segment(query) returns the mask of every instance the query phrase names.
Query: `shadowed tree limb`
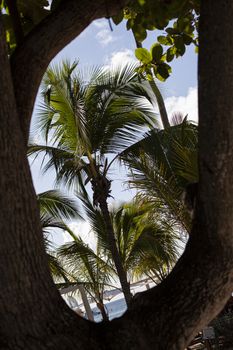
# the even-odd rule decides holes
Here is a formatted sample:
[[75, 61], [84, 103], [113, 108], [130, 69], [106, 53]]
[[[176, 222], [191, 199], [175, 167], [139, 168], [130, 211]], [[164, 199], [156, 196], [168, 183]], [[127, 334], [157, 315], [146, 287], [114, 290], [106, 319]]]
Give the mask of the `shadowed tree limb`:
[[[210, 321], [223, 307], [232, 290], [233, 270], [233, 183], [232, 179], [233, 167], [233, 110], [232, 106], [233, 84], [233, 28], [232, 24], [233, 4], [231, 0], [221, 1], [204, 0], [201, 4], [199, 72], [200, 168], [200, 180], [196, 214], [193, 230], [185, 252], [171, 274], [161, 285], [136, 297], [127, 313], [121, 318], [110, 323], [95, 324], [81, 319], [68, 309], [56, 290], [49, 275], [44, 249], [37, 205], [26, 157], [25, 146], [33, 104], [42, 74], [53, 55], [73, 38], [72, 26], [67, 25], [64, 43], [58, 29], [63, 25], [61, 16], [55, 27], [56, 14], [54, 14], [51, 34], [44, 32], [45, 27], [49, 33], [49, 25], [41, 25], [43, 29], [31, 33], [12, 58], [13, 88], [3, 31], [0, 25], [0, 119], [1, 123], [0, 134], [0, 231], [1, 235], [0, 256], [0, 312], [1, 316], [0, 333], [1, 347], [8, 350], [62, 350], [74, 348], [92, 350], [138, 349], [173, 350], [182, 350], [200, 328]], [[98, 12], [93, 3], [85, 1], [83, 6], [78, 2], [69, 0], [65, 3], [74, 6], [70, 11], [71, 20], [75, 28], [75, 36], [92, 20], [105, 14], [104, 10]], [[77, 29], [72, 13], [79, 3], [79, 19], [83, 18], [82, 25]], [[19, 124], [18, 114], [22, 119], [21, 127], [24, 133], [24, 143]], [[54, 43], [56, 36], [57, 29], [58, 43]], [[64, 24], [68, 20], [64, 12]]]

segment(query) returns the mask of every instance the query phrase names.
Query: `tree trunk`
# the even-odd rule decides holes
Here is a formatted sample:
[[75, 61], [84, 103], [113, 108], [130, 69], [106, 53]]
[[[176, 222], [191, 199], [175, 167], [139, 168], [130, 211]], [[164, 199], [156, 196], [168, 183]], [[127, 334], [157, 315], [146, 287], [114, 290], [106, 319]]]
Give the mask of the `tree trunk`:
[[[75, 315], [62, 300], [52, 281], [49, 271], [43, 240], [36, 197], [33, 186], [26, 154], [26, 149], [18, 118], [5, 39], [5, 34], [0, 17], [0, 65], [1, 69], [0, 82], [0, 202], [0, 233], [1, 237], [0, 254], [0, 312], [1, 316], [0, 327], [0, 348], [14, 350], [23, 349], [28, 350], [58, 348], [62, 338], [64, 347], [74, 348], [76, 340], [82, 343], [84, 349], [96, 348], [91, 340], [90, 347], [82, 340], [87, 339], [89, 332], [88, 322]], [[64, 336], [64, 327], [72, 329], [80, 328], [80, 335], [70, 339], [68, 333]]]
[[111, 218], [109, 212], [106, 198], [100, 198], [99, 204], [104, 218], [108, 234], [109, 244], [110, 249], [112, 256], [117, 272], [125, 299], [127, 305], [128, 307], [132, 298], [132, 295], [130, 291], [130, 284], [127, 280], [127, 275], [125, 270], [124, 269], [120, 256], [117, 246]]
[[[32, 33], [27, 43], [37, 44], [42, 42], [51, 44], [51, 49], [46, 45], [46, 51], [25, 46], [25, 60], [22, 52], [15, 55], [12, 65], [12, 79], [5, 42], [5, 33], [2, 29], [0, 17], [0, 165], [0, 232], [1, 236], [0, 255], [0, 348], [6, 350], [66, 350], [70, 349], [99, 350], [132, 350], [136, 349], [171, 350], [183, 350], [197, 332], [221, 310], [232, 291], [233, 271], [233, 183], [232, 179], [233, 167], [232, 157], [233, 151], [233, 110], [232, 106], [233, 86], [233, 24], [233, 1], [206, 0], [201, 2], [199, 81], [200, 144], [200, 174], [199, 195], [193, 229], [185, 252], [169, 276], [158, 286], [136, 296], [127, 312], [120, 318], [108, 323], [97, 324], [87, 321], [76, 315], [66, 306], [52, 282], [49, 272], [40, 225], [38, 208], [27, 161], [25, 143], [29, 122], [29, 112], [33, 104], [38, 85], [49, 59], [55, 54], [52, 38], [56, 38], [55, 31], [49, 32], [49, 26], [41, 37]], [[81, 16], [86, 17], [84, 4], [79, 17], [82, 29]], [[102, 2], [102, 7], [98, 11], [98, 16], [105, 15]], [[58, 24], [59, 45], [61, 46], [61, 31]], [[17, 109], [14, 95], [17, 95]], [[69, 35], [66, 30], [66, 43]], [[80, 0], [71, 2], [81, 4]], [[92, 19], [97, 17], [92, 12]], [[51, 38], [46, 42], [46, 35]], [[62, 3], [72, 3], [68, 0]], [[81, 31], [80, 26], [76, 31]]]
[[164, 100], [158, 87], [154, 80], [153, 81], [149, 81], [149, 86], [150, 84], [151, 89], [155, 96], [157, 101], [158, 106], [161, 119], [164, 129], [170, 127], [169, 119], [168, 118], [167, 111], [165, 105]]
[[103, 301], [104, 300], [99, 299], [98, 303], [97, 301], [97, 306], [99, 309], [101, 313], [103, 321], [109, 321], [109, 318], [107, 313], [106, 312], [105, 307]]

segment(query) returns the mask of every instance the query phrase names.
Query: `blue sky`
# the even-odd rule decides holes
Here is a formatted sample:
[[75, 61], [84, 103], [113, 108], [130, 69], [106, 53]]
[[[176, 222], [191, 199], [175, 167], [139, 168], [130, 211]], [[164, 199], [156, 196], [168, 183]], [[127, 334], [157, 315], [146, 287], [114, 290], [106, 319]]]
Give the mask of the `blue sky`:
[[[134, 53], [135, 47], [135, 43], [131, 32], [127, 31], [124, 22], [117, 26], [113, 25], [113, 31], [110, 30], [108, 22], [105, 18], [94, 22], [76, 39], [61, 51], [52, 62], [58, 63], [63, 59], [78, 60], [81, 67], [97, 65], [107, 65], [123, 63], [129, 60], [135, 60]], [[170, 116], [175, 111], [180, 111], [185, 114], [189, 113], [189, 118], [197, 121], [197, 56], [194, 51], [194, 47], [192, 46], [187, 48], [185, 55], [181, 58], [175, 60], [171, 63], [172, 69], [172, 73], [165, 83], [159, 83], [159, 87], [165, 99], [167, 109]], [[38, 158], [31, 167], [32, 171], [33, 181], [37, 192], [48, 190], [53, 188], [53, 184], [54, 178], [52, 173], [42, 177], [40, 169], [40, 161]], [[132, 196], [133, 192], [126, 191], [126, 186], [122, 184], [122, 180], [125, 176], [124, 171], [116, 170], [113, 188], [113, 196], [119, 200], [129, 200]], [[161, 35], [161, 31], [147, 33], [148, 37], [142, 45], [149, 49], [155, 41], [157, 35]], [[34, 120], [36, 116], [37, 104], [34, 111]]]

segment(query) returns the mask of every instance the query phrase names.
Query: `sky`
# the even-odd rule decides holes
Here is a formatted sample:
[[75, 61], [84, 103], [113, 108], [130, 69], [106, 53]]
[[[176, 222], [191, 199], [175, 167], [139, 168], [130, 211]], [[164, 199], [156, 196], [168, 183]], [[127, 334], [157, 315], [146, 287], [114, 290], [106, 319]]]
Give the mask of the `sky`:
[[[112, 23], [113, 31], [111, 31], [107, 19], [102, 19], [93, 22], [78, 38], [74, 40], [57, 55], [51, 63], [60, 63], [63, 59], [78, 60], [81, 68], [99, 65], [115, 65], [129, 61], [135, 60], [134, 52], [135, 48], [135, 43], [131, 32], [127, 31], [124, 22], [116, 26]], [[173, 113], [179, 111], [185, 115], [188, 114], [188, 119], [197, 121], [197, 55], [194, 51], [194, 46], [189, 46], [182, 58], [176, 59], [171, 63], [172, 69], [171, 75], [165, 83], [157, 83], [165, 100], [165, 104], [170, 118]], [[53, 188], [54, 174], [50, 173], [43, 176], [40, 167], [41, 158], [37, 158], [33, 163], [30, 159], [33, 181], [37, 193], [45, 191]], [[114, 198], [120, 201], [131, 199], [134, 193], [133, 191], [128, 191], [124, 182], [126, 178], [124, 170], [115, 169], [113, 188], [112, 194]], [[160, 30], [155, 32], [149, 32], [146, 40], [144, 41], [143, 46], [149, 49], [156, 39], [157, 35], [162, 35]], [[83, 231], [85, 238], [88, 242], [88, 233], [89, 227], [84, 223], [77, 227]], [[33, 124], [36, 118], [38, 103], [36, 103], [32, 121], [32, 128], [35, 129]], [[60, 244], [64, 238], [58, 240]]]

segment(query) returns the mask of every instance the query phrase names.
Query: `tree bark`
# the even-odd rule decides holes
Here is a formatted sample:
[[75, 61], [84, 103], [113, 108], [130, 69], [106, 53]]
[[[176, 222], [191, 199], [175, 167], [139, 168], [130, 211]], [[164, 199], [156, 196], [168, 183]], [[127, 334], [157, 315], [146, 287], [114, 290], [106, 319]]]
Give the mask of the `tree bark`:
[[[64, 30], [64, 42], [62, 42], [62, 24], [55, 17], [51, 22], [51, 35], [48, 22], [46, 33], [37, 28], [19, 48], [12, 59], [12, 73], [10, 69], [4, 40], [5, 35], [0, 22], [0, 126], [0, 232], [1, 236], [0, 255], [0, 349], [8, 350], [41, 350], [88, 349], [105, 350], [126, 349], [183, 350], [195, 334], [219, 312], [227, 300], [232, 290], [233, 272], [233, 183], [232, 179], [233, 165], [233, 110], [232, 106], [233, 84], [233, 27], [232, 23], [233, 11], [233, 4], [231, 0], [221, 1], [206, 0], [201, 2], [199, 78], [200, 146], [200, 180], [196, 214], [193, 229], [185, 252], [169, 276], [158, 286], [140, 294], [134, 298], [132, 304], [123, 317], [108, 323], [97, 324], [86, 321], [76, 315], [65, 305], [52, 282], [44, 250], [38, 210], [26, 155], [25, 141], [28, 136], [29, 121], [39, 82], [49, 61], [58, 50], [81, 31], [92, 20], [105, 14], [104, 1], [91, 2], [83, 0], [83, 7], [79, 1], [66, 0], [60, 3], [73, 4], [72, 11], [82, 11], [76, 19], [81, 25], [75, 26], [75, 18], [71, 14], [71, 22]], [[67, 14], [64, 7], [64, 22], [67, 23]], [[58, 44], [53, 43], [56, 39], [56, 29], [58, 37]], [[117, 1], [107, 1], [116, 5]], [[21, 128], [19, 121], [19, 114], [21, 119]]]
[[[61, 300], [49, 274], [48, 264], [45, 252], [39, 218], [39, 212], [36, 202], [36, 197], [33, 187], [22, 134], [20, 128], [17, 112], [6, 45], [4, 39], [5, 35], [0, 16], [0, 65], [1, 69], [0, 82], [0, 119], [1, 123], [0, 136], [0, 223], [1, 244], [0, 249], [0, 312], [1, 316], [0, 331], [0, 349], [48, 349], [51, 343], [56, 344], [63, 331], [63, 326], [78, 324], [85, 334], [89, 333], [89, 327], [81, 318], [77, 318]], [[73, 343], [66, 335], [64, 343]], [[83, 342], [84, 348], [88, 348]], [[54, 339], [50, 341], [53, 334]]]

